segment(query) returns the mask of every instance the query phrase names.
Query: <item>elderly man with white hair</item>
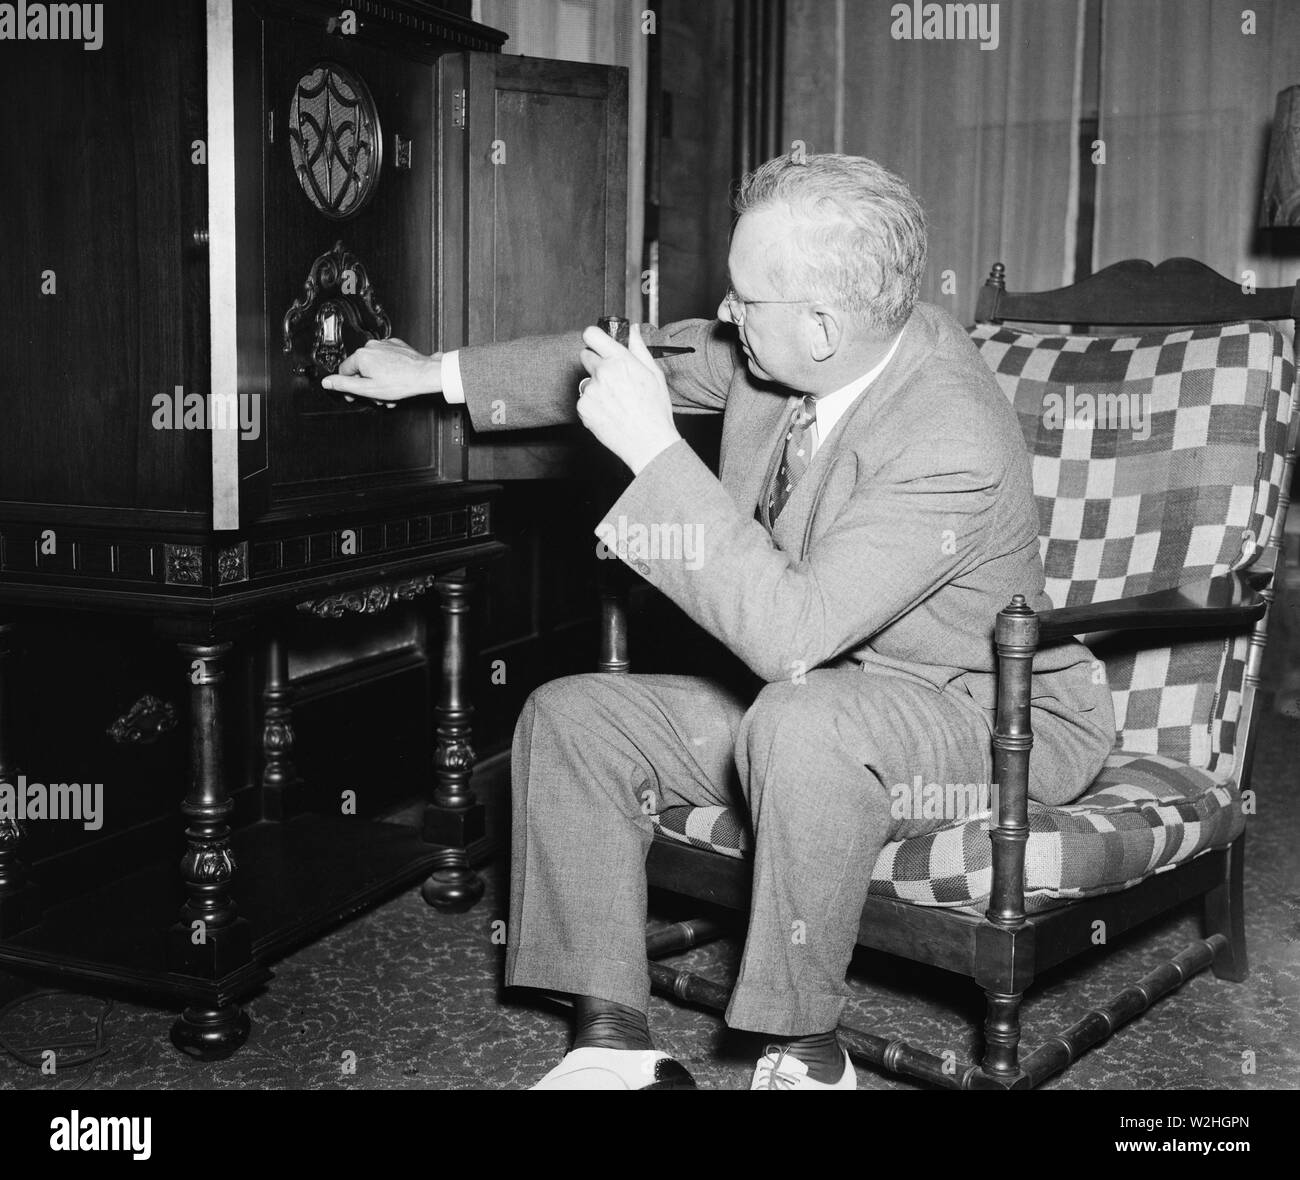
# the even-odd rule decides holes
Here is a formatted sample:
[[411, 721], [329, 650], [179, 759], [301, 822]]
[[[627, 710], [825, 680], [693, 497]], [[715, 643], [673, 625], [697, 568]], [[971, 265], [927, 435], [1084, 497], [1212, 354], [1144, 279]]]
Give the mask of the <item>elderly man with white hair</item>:
[[[627, 348], [597, 329], [425, 357], [399, 342], [373, 343], [351, 356], [329, 387], [389, 402], [431, 391], [465, 403], [478, 430], [580, 421], [630, 468], [633, 478], [596, 534], [751, 668], [757, 694], [698, 677], [594, 674], [554, 680], [531, 695], [516, 728], [513, 750], [513, 864], [506, 983], [573, 994], [577, 1019], [573, 1048], [534, 1089], [693, 1088], [685, 1068], [654, 1048], [648, 1027], [645, 860], [656, 810], [679, 805], [742, 804], [753, 827], [754, 869], [748, 938], [726, 1021], [766, 1035], [751, 1089], [855, 1089], [856, 1073], [834, 1034], [848, 994], [845, 979], [874, 863], [886, 842], [924, 833], [952, 818], [911, 815], [889, 788], [916, 780], [991, 785], [995, 691], [994, 616], [1016, 592], [1047, 608], [1028, 458], [1013, 410], [961, 327], [942, 309], [916, 301], [927, 252], [923, 212], [903, 181], [868, 159], [833, 154], [771, 160], [743, 179], [729, 256], [730, 287], [712, 319], [634, 332]], [[1078, 796], [1099, 770], [1116, 733], [1110, 696], [1086, 648], [1071, 641], [1039, 650], [1034, 662], [1032, 798], [1056, 805]], [[675, 430], [673, 411], [724, 414], [720, 472], [713, 475]], [[655, 362], [645, 344], [688, 345], [694, 352]], [[693, 537], [692, 552], [643, 542], [656, 535]]]

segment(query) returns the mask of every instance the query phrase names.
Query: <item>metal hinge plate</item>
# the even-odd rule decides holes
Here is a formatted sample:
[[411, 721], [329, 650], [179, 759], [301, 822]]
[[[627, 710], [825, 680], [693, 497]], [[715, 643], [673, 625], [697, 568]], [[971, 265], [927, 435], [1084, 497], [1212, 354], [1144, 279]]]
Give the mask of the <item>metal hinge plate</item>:
[[452, 94], [452, 125], [456, 128], [466, 128], [466, 112], [467, 94], [465, 89], [455, 89]]

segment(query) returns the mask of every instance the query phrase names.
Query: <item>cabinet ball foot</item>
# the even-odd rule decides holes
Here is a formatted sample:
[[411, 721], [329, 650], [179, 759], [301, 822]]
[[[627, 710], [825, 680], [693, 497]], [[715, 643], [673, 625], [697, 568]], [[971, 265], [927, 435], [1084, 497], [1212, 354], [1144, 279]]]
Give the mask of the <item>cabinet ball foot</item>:
[[190, 1057], [204, 1061], [215, 1061], [231, 1057], [246, 1041], [250, 1032], [251, 1022], [249, 1016], [237, 1005], [232, 1004], [217, 1008], [187, 1007], [171, 1029], [170, 1039], [176, 1048]]
[[421, 895], [427, 904], [440, 911], [455, 913], [464, 912], [472, 908], [483, 897], [485, 886], [479, 875], [466, 866], [435, 869], [421, 887]]

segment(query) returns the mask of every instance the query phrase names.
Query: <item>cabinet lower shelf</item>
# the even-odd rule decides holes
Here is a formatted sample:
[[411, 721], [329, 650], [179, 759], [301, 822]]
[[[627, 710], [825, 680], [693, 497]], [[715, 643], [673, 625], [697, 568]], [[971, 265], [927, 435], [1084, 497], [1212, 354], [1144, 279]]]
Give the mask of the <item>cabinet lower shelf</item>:
[[251, 924], [253, 960], [224, 977], [210, 980], [177, 974], [168, 968], [166, 932], [176, 923], [187, 895], [174, 858], [157, 862], [45, 911], [39, 924], [0, 941], [0, 965], [27, 972], [56, 974], [64, 986], [75, 980], [107, 989], [140, 992], [170, 1003], [229, 1003], [245, 997], [272, 976], [269, 964], [368, 907], [427, 876], [438, 860], [439, 848], [424, 841], [418, 828], [403, 824], [304, 814], [282, 823], [262, 822], [231, 833], [231, 845], [238, 871], [232, 894], [240, 916]]

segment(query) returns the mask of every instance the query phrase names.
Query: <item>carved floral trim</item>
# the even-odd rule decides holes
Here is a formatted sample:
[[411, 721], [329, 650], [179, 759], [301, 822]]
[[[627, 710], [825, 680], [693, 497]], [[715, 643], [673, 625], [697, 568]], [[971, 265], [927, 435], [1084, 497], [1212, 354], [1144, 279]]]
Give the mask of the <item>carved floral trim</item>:
[[306, 600], [297, 604], [297, 610], [323, 618], [339, 618], [349, 613], [368, 615], [382, 612], [396, 601], [411, 601], [425, 594], [434, 586], [438, 575], [428, 574], [394, 583], [379, 584], [322, 598]]

